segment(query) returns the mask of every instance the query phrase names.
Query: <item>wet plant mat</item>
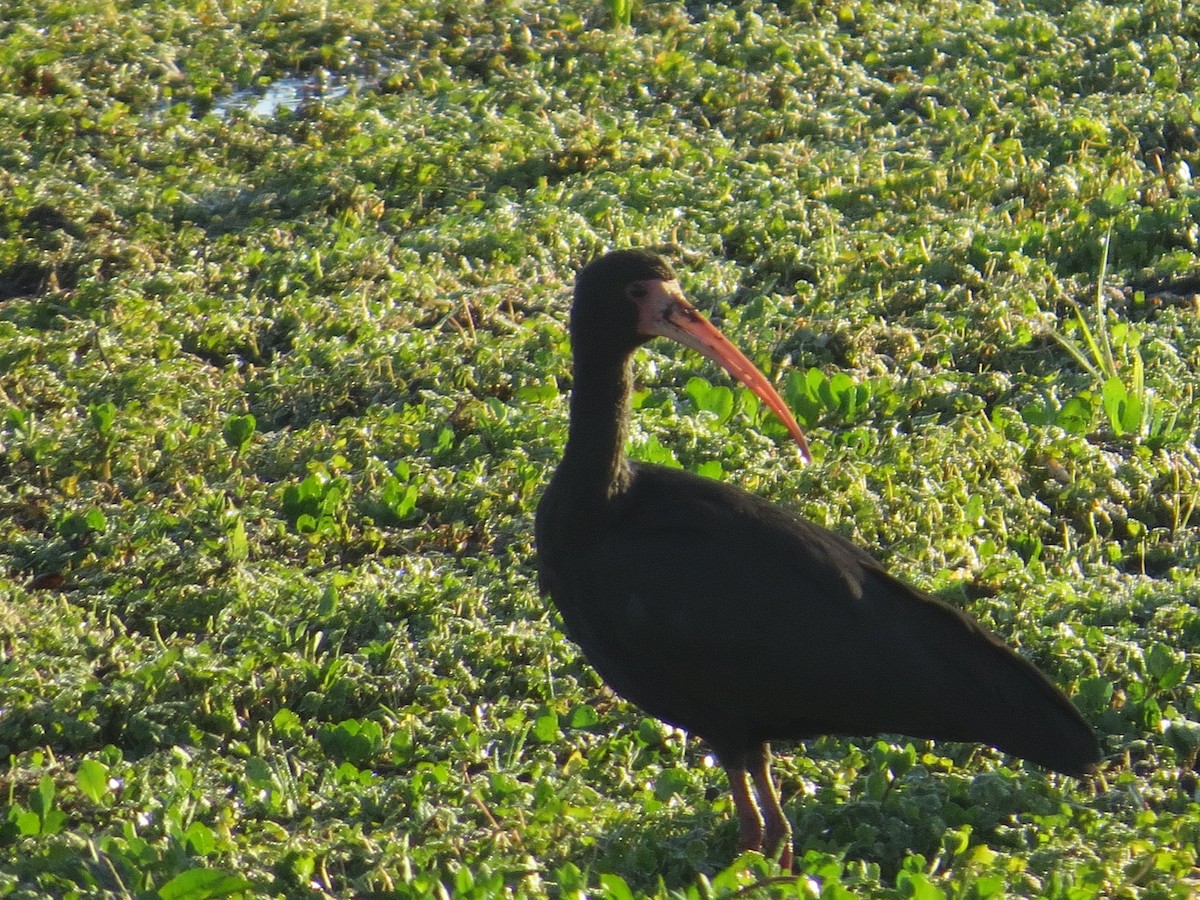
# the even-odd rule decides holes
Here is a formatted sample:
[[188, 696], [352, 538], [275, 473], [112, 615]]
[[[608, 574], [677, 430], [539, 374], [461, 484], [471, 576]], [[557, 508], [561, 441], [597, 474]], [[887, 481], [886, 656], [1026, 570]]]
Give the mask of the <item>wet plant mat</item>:
[[[0, 1], [0, 844], [0, 897], [572, 897], [1185, 898], [1197, 890], [1200, 594], [1198, 418], [1200, 239], [1200, 12], [1190, 3], [426, 2], [32, 2]], [[690, 297], [774, 379], [808, 433], [817, 462], [802, 469], [783, 427], [710, 364], [654, 343], [638, 362], [632, 454], [737, 483], [865, 545], [899, 575], [978, 617], [1066, 689], [1101, 736], [1109, 762], [1093, 784], [1056, 776], [975, 745], [834, 736], [778, 749], [782, 794], [797, 835], [798, 875], [735, 851], [737, 828], [723, 777], [700, 742], [646, 718], [603, 688], [536, 589], [532, 512], [564, 442], [570, 364], [565, 325], [573, 272], [603, 250], [636, 244], [668, 253]]]

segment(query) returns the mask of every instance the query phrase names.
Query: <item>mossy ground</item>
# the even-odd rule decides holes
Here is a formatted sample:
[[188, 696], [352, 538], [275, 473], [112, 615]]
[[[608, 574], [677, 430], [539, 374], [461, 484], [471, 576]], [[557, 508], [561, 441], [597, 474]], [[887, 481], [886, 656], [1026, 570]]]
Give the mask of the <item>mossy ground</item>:
[[[648, 896], [1185, 897], [1197, 889], [1200, 593], [1197, 558], [1200, 211], [1200, 12], [1186, 2], [642, 3], [626, 30], [593, 2], [6, 2], [0, 5], [0, 743], [8, 812], [0, 829], [0, 896]], [[784, 751], [777, 769], [802, 852], [799, 879], [736, 852], [725, 782], [699, 742], [652, 722], [605, 691], [536, 591], [531, 533], [534, 504], [564, 442], [567, 294], [577, 265], [611, 246], [669, 250], [691, 295], [781, 385], [808, 428], [818, 463], [799, 469], [781, 428], [699, 359], [655, 344], [640, 363], [633, 452], [737, 482], [865, 544], [900, 574], [981, 618], [1069, 691], [1102, 737], [1110, 762], [1094, 785], [1057, 777], [975, 746], [824, 738]], [[260, 94], [280, 78], [297, 78], [313, 95], [267, 117], [222, 102], [239, 90]]]

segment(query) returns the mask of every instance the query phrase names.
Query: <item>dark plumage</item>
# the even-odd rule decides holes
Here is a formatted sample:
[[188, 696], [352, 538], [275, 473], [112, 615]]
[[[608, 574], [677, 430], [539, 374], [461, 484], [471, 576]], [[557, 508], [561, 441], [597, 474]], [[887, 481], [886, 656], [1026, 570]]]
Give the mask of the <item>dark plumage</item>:
[[892, 732], [933, 739], [982, 742], [1065, 774], [1092, 772], [1102, 756], [1097, 738], [1067, 697], [1024, 659], [959, 611], [891, 577], [871, 555], [842, 538], [732, 485], [627, 459], [624, 452], [634, 350], [655, 335], [668, 336], [707, 355], [749, 385], [783, 419], [807, 456], [804, 438], [784, 404], [763, 376], [684, 300], [669, 264], [649, 251], [619, 251], [604, 256], [579, 272], [571, 316], [574, 373], [567, 449], [537, 509], [536, 534], [542, 587], [558, 608], [569, 634], [611, 688], [649, 713], [707, 740], [728, 773], [739, 820], [741, 844], [791, 861], [790, 830], [769, 775], [769, 740]]

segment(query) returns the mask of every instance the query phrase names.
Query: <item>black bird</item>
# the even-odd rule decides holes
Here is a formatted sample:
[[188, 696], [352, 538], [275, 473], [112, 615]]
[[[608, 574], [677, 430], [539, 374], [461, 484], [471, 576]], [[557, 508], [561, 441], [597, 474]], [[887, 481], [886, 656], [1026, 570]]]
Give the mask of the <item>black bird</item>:
[[681, 471], [629, 460], [625, 453], [634, 351], [654, 336], [670, 337], [712, 359], [749, 387], [783, 420], [807, 457], [803, 433], [767, 379], [684, 298], [673, 270], [663, 258], [646, 250], [612, 251], [579, 271], [570, 321], [574, 368], [567, 447], [537, 509], [536, 531], [541, 587], [560, 611], [567, 632], [611, 688], [650, 714], [707, 740], [728, 775], [739, 822], [741, 845], [792, 862], [791, 832], [769, 772], [769, 741], [837, 734], [899, 733], [929, 739], [981, 742], [1068, 775], [1093, 772], [1102, 756], [1098, 739], [1068, 698], [1024, 659], [962, 612], [890, 576], [872, 556], [843, 538], [736, 487]]

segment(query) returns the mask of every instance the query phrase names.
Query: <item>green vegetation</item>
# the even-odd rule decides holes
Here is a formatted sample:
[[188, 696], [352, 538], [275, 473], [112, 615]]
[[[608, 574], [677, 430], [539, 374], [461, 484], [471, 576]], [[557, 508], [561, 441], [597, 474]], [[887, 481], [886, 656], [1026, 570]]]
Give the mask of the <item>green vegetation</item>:
[[[630, 3], [453, 0], [3, 1], [0, 5], [0, 839], [0, 897], [731, 897], [1188, 897], [1197, 889], [1200, 595], [1197, 269], [1200, 264], [1200, 10], [1180, 0]], [[642, 244], [671, 249], [690, 295], [782, 386], [807, 428], [818, 462], [801, 469], [781, 427], [702, 359], [655, 344], [640, 363], [633, 452], [737, 482], [867, 545], [900, 574], [978, 616], [1073, 694], [1111, 754], [1104, 780], [1085, 786], [969, 745], [826, 737], [786, 751], [776, 767], [801, 850], [798, 878], [736, 852], [730, 801], [701, 744], [642, 716], [604, 690], [537, 593], [531, 533], [534, 504], [563, 444], [569, 364], [564, 324], [574, 269], [605, 248]], [[298, 78], [314, 95], [274, 116], [220, 103], [240, 90], [256, 97], [281, 78]]]

